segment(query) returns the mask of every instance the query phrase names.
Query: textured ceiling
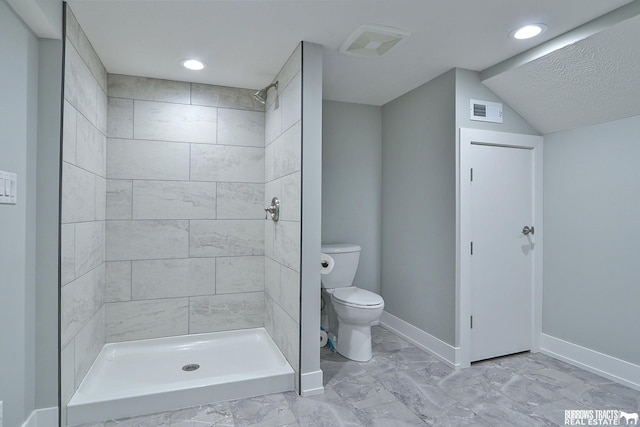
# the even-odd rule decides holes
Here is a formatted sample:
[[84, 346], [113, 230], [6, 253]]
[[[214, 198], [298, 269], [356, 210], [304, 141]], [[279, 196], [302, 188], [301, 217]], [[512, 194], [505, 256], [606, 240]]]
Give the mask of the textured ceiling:
[[[533, 1], [491, 0], [250, 0], [168, 0], [158, 1], [70, 0], [70, 5], [109, 72], [241, 87], [260, 88], [269, 83], [298, 43], [303, 40], [324, 45], [324, 98], [332, 100], [381, 105], [428, 81], [453, 67], [482, 70], [625, 4], [631, 0], [537, 0]], [[366, 22], [398, 27], [411, 33], [408, 40], [380, 58], [361, 58], [340, 54], [337, 49], [351, 33]], [[543, 21], [549, 28], [540, 38], [518, 42], [508, 37], [509, 32], [521, 24]], [[203, 72], [195, 73], [182, 69], [178, 61], [193, 56], [202, 58], [209, 65]]]
[[590, 125], [640, 114], [640, 16], [636, 16], [596, 34], [537, 59], [487, 79], [483, 83], [509, 104], [543, 134]]

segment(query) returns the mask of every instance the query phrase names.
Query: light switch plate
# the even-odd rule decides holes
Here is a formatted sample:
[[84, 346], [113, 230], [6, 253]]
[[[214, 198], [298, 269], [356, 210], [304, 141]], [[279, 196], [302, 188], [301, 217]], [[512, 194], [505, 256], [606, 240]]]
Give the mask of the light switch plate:
[[18, 190], [17, 185], [17, 174], [4, 171], [0, 171], [0, 204], [17, 204], [17, 194]]

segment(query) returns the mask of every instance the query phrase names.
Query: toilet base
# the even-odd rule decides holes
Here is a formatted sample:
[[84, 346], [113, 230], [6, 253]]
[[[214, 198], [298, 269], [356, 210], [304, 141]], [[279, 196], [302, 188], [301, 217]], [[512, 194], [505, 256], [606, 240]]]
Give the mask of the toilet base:
[[338, 335], [337, 352], [349, 359], [360, 362], [365, 362], [371, 360], [372, 354], [371, 326], [346, 324], [341, 320], [338, 329]]

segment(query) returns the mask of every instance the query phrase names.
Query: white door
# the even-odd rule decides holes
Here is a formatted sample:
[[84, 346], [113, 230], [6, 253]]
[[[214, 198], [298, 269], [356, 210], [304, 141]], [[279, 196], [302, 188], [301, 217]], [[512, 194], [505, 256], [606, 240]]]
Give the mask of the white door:
[[524, 351], [531, 349], [533, 292], [533, 255], [535, 234], [523, 232], [524, 227], [534, 227], [533, 149], [520, 148], [472, 142], [468, 153], [472, 170], [469, 176], [470, 186], [471, 266], [470, 276], [471, 294], [471, 362]]

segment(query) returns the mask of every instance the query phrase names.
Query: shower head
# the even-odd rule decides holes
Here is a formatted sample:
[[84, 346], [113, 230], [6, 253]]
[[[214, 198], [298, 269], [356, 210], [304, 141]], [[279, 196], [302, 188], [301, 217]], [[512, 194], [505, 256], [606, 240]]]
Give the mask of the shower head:
[[278, 81], [275, 82], [262, 89], [255, 92], [253, 96], [256, 99], [263, 104], [266, 104], [268, 90], [273, 87], [277, 90], [278, 88]]

